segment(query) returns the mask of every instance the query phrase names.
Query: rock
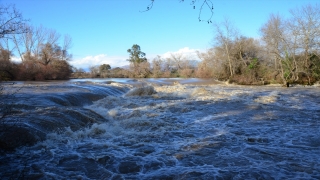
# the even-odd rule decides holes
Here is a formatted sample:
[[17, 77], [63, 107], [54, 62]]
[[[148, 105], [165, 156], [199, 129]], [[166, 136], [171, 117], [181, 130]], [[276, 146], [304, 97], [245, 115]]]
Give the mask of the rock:
[[141, 111], [137, 110], [133, 110], [135, 111], [131, 111], [133, 112], [131, 113], [127, 116], [128, 120], [130, 118], [137, 117], [141, 117], [142, 115]]
[[131, 90], [127, 93], [126, 92], [125, 96], [142, 96], [155, 94], [157, 93], [154, 88], [153, 86], [145, 86], [147, 87], [143, 87], [135, 88]]
[[178, 81], [174, 81], [176, 82], [173, 82], [173, 85], [181, 85]]
[[144, 147], [143, 147], [139, 150], [142, 152], [146, 154], [149, 154], [155, 152], [155, 148], [151, 146], [146, 146]]
[[98, 163], [104, 165], [106, 165], [109, 160], [111, 159], [110, 156], [103, 156], [105, 157], [101, 157], [97, 159]]
[[163, 167], [164, 164], [161, 162], [154, 161], [150, 162], [144, 165], [144, 171], [147, 172], [151, 172], [159, 169]]
[[210, 92], [204, 88], [198, 88], [194, 90], [191, 95], [194, 97], [195, 96], [208, 96]]

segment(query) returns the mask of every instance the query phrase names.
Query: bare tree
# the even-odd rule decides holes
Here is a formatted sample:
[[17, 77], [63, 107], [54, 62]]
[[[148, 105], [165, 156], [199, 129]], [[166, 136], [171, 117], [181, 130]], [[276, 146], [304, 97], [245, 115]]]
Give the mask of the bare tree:
[[[58, 45], [61, 35], [56, 31], [52, 29], [48, 29], [41, 26], [37, 27], [25, 26], [28, 28], [28, 32], [20, 35], [13, 35], [13, 41], [19, 54], [22, 61], [33, 59], [39, 59], [42, 64], [48, 64], [52, 58], [51, 56], [54, 55], [61, 60], [69, 60], [72, 56], [66, 53], [71, 46], [72, 41], [70, 36], [65, 36], [64, 41], [62, 46]], [[52, 50], [51, 54], [48, 53]]]
[[225, 18], [223, 22], [214, 24], [215, 32], [216, 34], [214, 39], [217, 45], [218, 45], [217, 50], [219, 50], [220, 48], [222, 55], [219, 57], [227, 62], [229, 72], [231, 78], [235, 73], [235, 63], [233, 58], [232, 57], [231, 52], [233, 48], [232, 46], [235, 41], [238, 37], [238, 31], [230, 21], [229, 19]]
[[179, 71], [179, 73], [180, 77], [187, 78], [188, 78], [192, 77], [195, 71], [195, 66], [194, 66], [192, 61], [190, 60], [186, 60], [188, 59], [184, 60], [181, 64], [181, 67]]
[[99, 68], [99, 66], [92, 66], [88, 69], [90, 69], [90, 74], [92, 78], [100, 77]]
[[274, 61], [274, 67], [275, 71], [281, 74], [282, 81], [286, 84], [290, 74], [287, 70], [285, 64], [289, 65], [287, 61], [289, 57], [288, 55], [289, 51], [289, 44], [287, 34], [287, 30], [285, 20], [278, 15], [271, 14], [267, 23], [263, 25], [259, 32], [261, 32], [263, 41], [266, 43], [266, 47], [268, 51], [269, 55], [270, 54]]
[[168, 58], [168, 61], [172, 63], [171, 67], [177, 72], [177, 76], [187, 78], [192, 76], [195, 70], [195, 68], [192, 61], [191, 61], [189, 56], [185, 56], [184, 54], [180, 53], [171, 53], [170, 58]]
[[[11, 61], [11, 55], [12, 55], [10, 51], [4, 49], [0, 49], [0, 81], [5, 80], [11, 80], [15, 78], [16, 66], [16, 64], [12, 62]], [[1, 89], [1, 84], [0, 87]]]
[[72, 39], [70, 35], [65, 35], [64, 38], [64, 40], [62, 48], [62, 55], [61, 53], [62, 57], [60, 57], [64, 60], [69, 60], [73, 57], [72, 56], [71, 54], [68, 54], [68, 50], [72, 47]]
[[158, 55], [158, 56], [153, 59], [151, 64], [152, 76], [155, 78], [160, 78], [162, 76], [164, 67], [164, 61], [161, 57], [161, 56]]
[[14, 5], [6, 5], [0, 4], [0, 41], [1, 39], [0, 47], [1, 55], [0, 62], [1, 66], [0, 73], [0, 81], [7, 78], [9, 75], [11, 80], [14, 76], [13, 72], [14, 65], [15, 64], [10, 61], [12, 52], [15, 48], [10, 48], [10, 41], [11, 35], [22, 34], [28, 32], [28, 29], [24, 27], [27, 21], [23, 18], [21, 13], [16, 9]]
[[[313, 67], [318, 63], [312, 62], [312, 57], [317, 56], [316, 60], [320, 58], [320, 5], [316, 5], [312, 6], [308, 5], [297, 9], [291, 10], [290, 12], [292, 16], [288, 24], [293, 38], [290, 38], [292, 42], [293, 46], [295, 50], [295, 55], [299, 55], [297, 60], [299, 64], [296, 68], [301, 67], [298, 71], [302, 71], [306, 73], [308, 77], [309, 83], [310, 85], [310, 80], [311, 76], [319, 76], [313, 72]], [[292, 56], [295, 57], [297, 56]]]
[[182, 68], [182, 64], [185, 59], [186, 58], [184, 58], [182, 53], [174, 53], [176, 54], [171, 53], [170, 56], [171, 57], [167, 59], [171, 59], [168, 61], [171, 61], [174, 68], [178, 70], [177, 71], [181, 70]]
[[29, 29], [25, 28], [25, 25], [27, 21], [23, 18], [21, 13], [16, 9], [14, 5], [6, 5], [0, 4], [0, 39], [5, 38], [10, 38], [9, 35], [16, 34], [22, 34], [27, 32], [28, 30]]
[[214, 78], [212, 77], [218, 78], [218, 76], [215, 76], [217, 73], [221, 68], [216, 60], [214, 50], [212, 47], [211, 49], [209, 49], [205, 52], [199, 52], [198, 50], [197, 54], [199, 58], [201, 61], [198, 65], [196, 73], [196, 76], [200, 78]]
[[70, 36], [66, 35], [61, 41], [61, 35], [56, 31], [52, 29], [45, 28], [41, 26], [37, 27], [33, 27], [25, 24], [25, 28], [29, 30], [22, 34], [15, 34], [11, 35], [11, 38], [16, 50], [20, 57], [22, 61], [19, 65], [19, 74], [17, 75], [18, 79], [25, 80], [25, 79], [32, 80], [57, 79], [67, 79], [71, 72], [71, 66], [66, 62], [72, 59], [72, 55], [67, 52], [72, 44], [72, 40]]

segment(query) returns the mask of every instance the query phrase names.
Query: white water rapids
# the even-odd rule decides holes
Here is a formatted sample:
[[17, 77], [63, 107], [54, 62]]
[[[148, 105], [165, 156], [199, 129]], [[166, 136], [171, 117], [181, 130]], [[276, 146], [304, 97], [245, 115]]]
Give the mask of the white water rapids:
[[[298, 86], [287, 88], [276, 86], [238, 86], [234, 85], [203, 83], [199, 80], [142, 80], [118, 82], [104, 81], [98, 82], [72, 81], [60, 83], [16, 84], [9, 88], [22, 88], [15, 95], [19, 100], [19, 106], [13, 106], [24, 110], [15, 109], [16, 117], [28, 117], [27, 121], [31, 127], [36, 127], [46, 134], [45, 138], [30, 146], [24, 146], [12, 151], [2, 153], [0, 157], [0, 179], [193, 179], [320, 179], [320, 92], [317, 86], [308, 87]], [[140, 94], [136, 96], [131, 90], [138, 88], [150, 91], [149, 95]], [[50, 131], [44, 128], [50, 120], [50, 127], [55, 123], [59, 124], [59, 128]], [[80, 127], [76, 127], [73, 123], [81, 116], [79, 123], [86, 123]], [[68, 122], [68, 127], [62, 127], [61, 122]], [[46, 123], [38, 125], [43, 118]], [[99, 94], [94, 96], [89, 93]], [[46, 119], [46, 115], [51, 117]]]

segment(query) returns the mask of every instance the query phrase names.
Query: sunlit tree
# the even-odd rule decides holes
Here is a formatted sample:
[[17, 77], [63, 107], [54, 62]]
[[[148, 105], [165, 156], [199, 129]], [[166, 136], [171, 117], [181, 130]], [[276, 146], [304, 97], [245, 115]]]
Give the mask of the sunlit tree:
[[129, 58], [128, 60], [130, 63], [137, 64], [147, 61], [146, 55], [143, 51], [142, 53], [140, 46], [136, 44], [134, 44], [131, 49], [128, 49], [127, 51], [129, 54]]

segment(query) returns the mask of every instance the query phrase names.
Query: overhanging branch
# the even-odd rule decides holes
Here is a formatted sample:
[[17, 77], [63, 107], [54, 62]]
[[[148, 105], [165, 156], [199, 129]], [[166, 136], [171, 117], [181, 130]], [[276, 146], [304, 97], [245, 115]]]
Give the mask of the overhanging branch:
[[[202, 1], [201, 5], [200, 6], [199, 14], [198, 18], [199, 22], [203, 22], [212, 23], [211, 19], [212, 19], [214, 13], [213, 11], [214, 9], [213, 4], [211, 0], [192, 0], [190, 4], [192, 7], [193, 5], [193, 9], [196, 9], [196, 3], [200, 1]], [[203, 20], [201, 17], [203, 10], [204, 7], [206, 7], [210, 10], [211, 14], [209, 18], [207, 20]], [[142, 11], [139, 12], [145, 12], [151, 10], [153, 7], [155, 0], [151, 0], [151, 3], [147, 6], [146, 10]], [[180, 0], [180, 2], [184, 2], [186, 0]]]

